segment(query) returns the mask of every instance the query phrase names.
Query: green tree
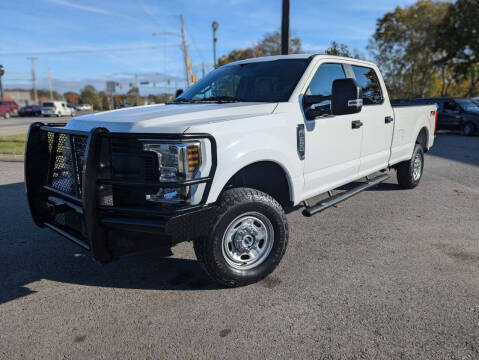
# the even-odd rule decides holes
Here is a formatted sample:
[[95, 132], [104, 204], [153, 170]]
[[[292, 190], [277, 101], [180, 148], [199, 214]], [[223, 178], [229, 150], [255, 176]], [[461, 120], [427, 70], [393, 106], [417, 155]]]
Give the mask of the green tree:
[[103, 110], [109, 110], [110, 108], [110, 96], [104, 91], [102, 91], [98, 93], [100, 100], [100, 109]]
[[[271, 33], [266, 33], [262, 39], [249, 48], [243, 49], [236, 49], [218, 59], [218, 65], [220, 66], [232, 62], [245, 59], [263, 56], [272, 56], [281, 54], [281, 34], [279, 30]], [[289, 48], [289, 53], [301, 53], [301, 40], [297, 37], [293, 37], [290, 33]]]
[[79, 102], [82, 104], [90, 104], [92, 105], [94, 109], [98, 109], [100, 104], [100, 98], [98, 93], [94, 86], [90, 85], [86, 85], [82, 90], [80, 94]]
[[454, 3], [449, 4], [446, 16], [443, 18], [438, 27], [435, 45], [435, 50], [440, 52], [442, 56], [439, 62], [444, 66], [451, 66], [456, 77], [468, 83], [467, 89], [463, 95], [468, 96], [474, 96], [479, 94], [478, 84], [479, 80], [479, 0], [458, 0]]
[[357, 49], [351, 50], [349, 49], [348, 45], [334, 41], [332, 41], [329, 48], [325, 50], [325, 54], [330, 55], [348, 57], [353, 58], [360, 59], [364, 56], [362, 56]]
[[439, 95], [433, 85], [447, 80], [441, 76], [449, 75], [449, 71], [444, 71], [444, 66], [437, 63], [439, 55], [434, 46], [434, 42], [432, 38], [436, 32], [439, 25], [447, 14], [449, 3], [425, 0], [421, 0], [406, 8], [397, 7], [394, 11], [386, 13], [383, 17], [377, 20], [376, 29], [368, 47], [385, 76], [392, 97], [418, 97]]

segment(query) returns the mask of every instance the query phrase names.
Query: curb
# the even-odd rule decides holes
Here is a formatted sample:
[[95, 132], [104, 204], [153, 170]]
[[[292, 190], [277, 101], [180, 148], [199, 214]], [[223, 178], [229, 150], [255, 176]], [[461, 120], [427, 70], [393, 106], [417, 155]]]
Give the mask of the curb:
[[24, 155], [16, 155], [4, 154], [0, 154], [0, 161], [11, 162], [24, 162]]

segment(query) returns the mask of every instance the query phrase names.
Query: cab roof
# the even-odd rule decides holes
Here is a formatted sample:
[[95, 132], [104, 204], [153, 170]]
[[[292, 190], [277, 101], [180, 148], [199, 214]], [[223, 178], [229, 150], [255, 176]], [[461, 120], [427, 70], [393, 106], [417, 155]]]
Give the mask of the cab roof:
[[375, 66], [375, 64], [371, 62], [366, 61], [353, 58], [322, 54], [309, 53], [307, 54], [294, 54], [284, 55], [268, 56], [252, 58], [240, 60], [226, 65], [239, 64], [243, 64], [257, 62], [273, 61], [277, 60], [288, 59], [297, 59], [318, 58], [323, 58], [332, 59], [340, 61], [348, 60], [350, 61], [352, 60], [356, 62], [371, 66]]

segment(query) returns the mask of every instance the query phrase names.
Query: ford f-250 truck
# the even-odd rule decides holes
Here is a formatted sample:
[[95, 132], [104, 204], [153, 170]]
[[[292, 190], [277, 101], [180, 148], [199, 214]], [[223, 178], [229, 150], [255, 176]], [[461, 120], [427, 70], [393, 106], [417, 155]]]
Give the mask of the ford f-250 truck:
[[[51, 229], [90, 251], [97, 261], [107, 263], [123, 255], [160, 246], [172, 246], [181, 241], [193, 241], [197, 258], [212, 279], [227, 286], [245, 285], [262, 279], [274, 270], [284, 255], [288, 241], [288, 226], [284, 209], [303, 204], [303, 215], [310, 216], [387, 179], [395, 168], [399, 184], [406, 189], [417, 186], [422, 176], [425, 152], [433, 145], [437, 110], [435, 105], [392, 108], [381, 73], [374, 64], [354, 59], [322, 55], [290, 55], [250, 59], [229, 64], [214, 70], [166, 106], [145, 106], [75, 117], [66, 125], [35, 123], [31, 125], [26, 146], [25, 175], [27, 195], [32, 216], [37, 225]], [[348, 191], [331, 191], [361, 178], [366, 180]], [[307, 200], [322, 193], [330, 195], [315, 205]]]

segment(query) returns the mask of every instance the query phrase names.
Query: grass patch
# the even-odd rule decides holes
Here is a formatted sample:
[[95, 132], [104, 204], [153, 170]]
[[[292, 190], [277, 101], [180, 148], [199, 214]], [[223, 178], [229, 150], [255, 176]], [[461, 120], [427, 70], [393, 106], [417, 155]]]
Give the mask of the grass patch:
[[26, 134], [21, 135], [0, 136], [0, 154], [20, 155], [24, 154], [26, 138]]

